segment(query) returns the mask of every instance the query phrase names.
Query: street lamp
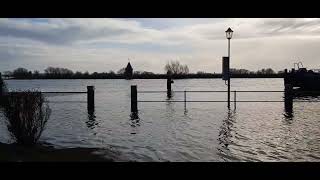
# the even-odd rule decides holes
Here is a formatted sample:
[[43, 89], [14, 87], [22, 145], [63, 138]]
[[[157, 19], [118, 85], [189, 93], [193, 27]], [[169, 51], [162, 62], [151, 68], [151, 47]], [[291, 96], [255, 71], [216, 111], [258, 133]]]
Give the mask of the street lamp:
[[228, 40], [228, 54], [229, 62], [228, 77], [228, 107], [230, 110], [230, 39], [231, 39], [233, 34], [233, 30], [229, 27], [225, 32], [226, 32], [226, 37]]
[[233, 34], [233, 30], [229, 27], [225, 32], [226, 32], [226, 37], [227, 39], [231, 39]]

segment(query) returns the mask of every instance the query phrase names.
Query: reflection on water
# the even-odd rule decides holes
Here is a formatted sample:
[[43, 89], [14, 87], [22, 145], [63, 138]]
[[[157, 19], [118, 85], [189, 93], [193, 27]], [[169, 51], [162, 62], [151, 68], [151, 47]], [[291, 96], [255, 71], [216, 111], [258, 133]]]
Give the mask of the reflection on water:
[[230, 159], [231, 155], [230, 150], [228, 147], [231, 143], [232, 145], [232, 138], [233, 124], [236, 120], [236, 112], [237, 111], [228, 109], [227, 112], [227, 114], [223, 120], [222, 124], [220, 128], [218, 140], [220, 146], [218, 146], [218, 152], [221, 156], [223, 160], [227, 160]]
[[294, 116], [293, 117], [293, 112], [291, 107], [288, 111], [288, 109], [285, 109], [284, 115], [283, 113], [285, 119], [290, 121], [291, 120], [292, 120]]
[[284, 112], [283, 114], [285, 119], [288, 120], [292, 120], [294, 116], [293, 112], [293, 108], [292, 105], [285, 105]]
[[167, 91], [167, 100], [171, 100], [173, 98], [174, 94], [175, 93], [171, 91]]
[[287, 94], [289, 93], [284, 92], [284, 97], [283, 95], [284, 103], [284, 114], [283, 114], [285, 118], [285, 119], [290, 120], [292, 120], [293, 116], [293, 101], [294, 97], [289, 95]]
[[95, 113], [93, 110], [88, 110], [88, 121], [86, 121], [86, 124], [89, 129], [94, 129], [98, 124], [98, 122], [96, 122], [96, 118]]
[[130, 119], [133, 121], [138, 121], [139, 119], [139, 117], [138, 112], [132, 112], [130, 115]]
[[231, 132], [232, 125], [234, 121], [235, 115], [235, 111], [228, 109], [227, 114], [227, 115], [223, 121], [223, 123], [220, 130], [219, 134], [219, 138], [218, 139], [220, 144], [224, 145], [225, 148], [227, 148], [231, 141], [230, 138], [232, 137]]
[[184, 115], [188, 115], [188, 111], [186, 107], [186, 103], [184, 109]]
[[131, 134], [137, 134], [137, 127], [141, 126], [140, 125], [140, 120], [138, 112], [132, 112], [130, 115], [130, 125], [132, 129]]

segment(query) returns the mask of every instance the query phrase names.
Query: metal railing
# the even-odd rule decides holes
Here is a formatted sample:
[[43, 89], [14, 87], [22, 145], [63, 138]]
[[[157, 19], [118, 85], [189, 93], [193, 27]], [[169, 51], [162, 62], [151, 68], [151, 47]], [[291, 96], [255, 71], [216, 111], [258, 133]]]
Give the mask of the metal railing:
[[[87, 107], [89, 111], [94, 111], [95, 104], [94, 101], [94, 86], [87, 86], [87, 91], [72, 91], [74, 92], [66, 91], [68, 92], [60, 91], [55, 92], [51, 91], [46, 92], [40, 91], [40, 92], [44, 94], [87, 94]], [[22, 93], [18, 91], [13, 91], [7, 93], [13, 94], [18, 93]], [[73, 101], [63, 101], [63, 103], [68, 102], [75, 102]], [[48, 102], [55, 102], [55, 103], [58, 101], [45, 101]], [[78, 102], [80, 102], [79, 100]]]
[[[186, 91], [171, 91], [174, 93], [184, 93], [184, 100], [138, 100], [138, 102], [227, 102], [227, 100], [205, 100], [207, 101], [193, 100], [194, 101], [187, 100], [187, 95], [186, 97], [187, 92], [190, 93], [227, 93], [228, 91], [197, 91], [199, 90], [194, 91], [190, 91], [184, 90]], [[250, 91], [246, 90], [237, 90], [239, 91], [233, 90], [235, 91], [229, 91], [235, 93], [234, 94], [234, 99], [233, 101], [231, 100], [230, 102], [273, 102], [284, 102], [284, 100], [237, 100], [237, 93], [246, 93], [250, 92], [261, 93], [276, 93], [280, 92], [284, 93], [285, 91], [272, 90], [268, 91], [262, 91], [254, 90]], [[165, 93], [168, 91], [137, 91], [137, 93]], [[293, 102], [320, 102], [320, 101], [309, 100], [305, 101], [297, 101], [297, 100]], [[319, 91], [303, 91], [303, 93], [320, 93]]]
[[[131, 86], [131, 112], [137, 112], [138, 110], [138, 102], [182, 102], [185, 104], [185, 108], [187, 102], [205, 102], [211, 103], [225, 102], [229, 102], [226, 100], [187, 100], [187, 93], [227, 93], [228, 91], [217, 90], [215, 91], [206, 91], [192, 90], [186, 91], [188, 90], [181, 91], [137, 91], [137, 87], [138, 86], [135, 85]], [[238, 90], [229, 91], [234, 93], [234, 100], [228, 101], [234, 103], [234, 107], [236, 110], [236, 103], [239, 102], [243, 102], [247, 103], [252, 102], [260, 102], [264, 103], [275, 102], [280, 102], [284, 103], [286, 107], [292, 107], [292, 103], [295, 102], [320, 102], [320, 100], [297, 100], [293, 101], [294, 97], [293, 88], [286, 90], [279, 91], [281, 90], [250, 90], [252, 91], [245, 90]], [[247, 93], [280, 93], [278, 92], [284, 93], [284, 95], [283, 100], [237, 100], [237, 93]], [[167, 93], [168, 100], [138, 100], [138, 94], [142, 94], [140, 93]], [[171, 92], [176, 93], [184, 93], [184, 99], [182, 100], [170, 100], [171, 98]], [[320, 91], [301, 91], [297, 94], [302, 93], [315, 93], [320, 94]]]

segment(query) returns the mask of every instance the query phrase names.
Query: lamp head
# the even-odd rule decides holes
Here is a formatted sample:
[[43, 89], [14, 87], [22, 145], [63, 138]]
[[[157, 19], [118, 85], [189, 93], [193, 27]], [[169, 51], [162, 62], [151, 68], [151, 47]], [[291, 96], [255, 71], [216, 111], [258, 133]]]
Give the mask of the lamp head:
[[229, 27], [225, 32], [226, 32], [226, 37], [227, 39], [231, 39], [233, 34], [233, 30]]

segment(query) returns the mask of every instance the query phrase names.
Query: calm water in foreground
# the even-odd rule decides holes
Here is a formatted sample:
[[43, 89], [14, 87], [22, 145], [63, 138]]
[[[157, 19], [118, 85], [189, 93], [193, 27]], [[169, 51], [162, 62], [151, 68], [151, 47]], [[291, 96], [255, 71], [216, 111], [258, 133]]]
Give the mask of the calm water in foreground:
[[[236, 111], [233, 107], [229, 112], [225, 103], [206, 103], [200, 102], [187, 103], [186, 108], [182, 102], [165, 102], [157, 103], [143, 102], [139, 103], [139, 119], [131, 120], [130, 115], [130, 85], [138, 85], [138, 90], [166, 90], [166, 80], [133, 80], [129, 81], [123, 80], [12, 80], [6, 81], [10, 89], [29, 89], [33, 88], [45, 91], [86, 91], [86, 85], [92, 85], [96, 87], [95, 102], [95, 117], [88, 116], [86, 100], [86, 94], [55, 94], [47, 95], [52, 113], [40, 141], [50, 144], [56, 148], [68, 148], [79, 147], [98, 148], [102, 149], [99, 153], [103, 154], [103, 149], [110, 149], [117, 152], [120, 159], [139, 161], [320, 161], [320, 103], [314, 102], [309, 103], [301, 102], [294, 103], [293, 112], [293, 117], [287, 117], [284, 108], [284, 104], [279, 102], [267, 103], [256, 102], [244, 103], [237, 103]], [[231, 90], [283, 90], [283, 79], [232, 79]], [[172, 86], [174, 90], [226, 90], [226, 86], [221, 79], [189, 79], [187, 80], [176, 80]], [[282, 100], [283, 93], [237, 93], [237, 100]], [[187, 93], [187, 100], [226, 100], [226, 93]], [[0, 143], [12, 143], [6, 128], [2, 112], [0, 112]], [[138, 100], [167, 100], [165, 92], [158, 94], [138, 94]], [[175, 93], [172, 100], [183, 100], [183, 94]], [[308, 99], [320, 100], [320, 98], [315, 97]]]

